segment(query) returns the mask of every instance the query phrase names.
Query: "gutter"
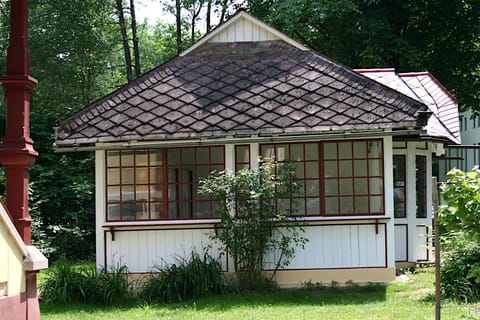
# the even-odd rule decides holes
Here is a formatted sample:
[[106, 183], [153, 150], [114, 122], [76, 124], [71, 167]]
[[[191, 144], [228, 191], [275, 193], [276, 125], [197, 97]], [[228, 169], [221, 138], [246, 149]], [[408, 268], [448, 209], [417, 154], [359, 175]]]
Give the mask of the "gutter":
[[391, 131], [362, 132], [358, 131], [354, 132], [346, 131], [334, 133], [314, 134], [288, 135], [271, 135], [231, 136], [227, 136], [220, 138], [203, 138], [191, 140], [147, 141], [138, 141], [134, 140], [126, 142], [114, 143], [98, 143], [94, 145], [84, 146], [67, 146], [69, 147], [54, 146], [54, 153], [91, 151], [102, 150], [121, 149], [136, 148], [140, 147], [191, 146], [231, 144], [260, 143], [276, 143], [281, 142], [310, 141], [341, 139], [349, 139], [365, 137], [402, 136], [415, 136], [420, 139], [421, 134], [425, 134], [426, 130], [412, 129], [407, 130]]

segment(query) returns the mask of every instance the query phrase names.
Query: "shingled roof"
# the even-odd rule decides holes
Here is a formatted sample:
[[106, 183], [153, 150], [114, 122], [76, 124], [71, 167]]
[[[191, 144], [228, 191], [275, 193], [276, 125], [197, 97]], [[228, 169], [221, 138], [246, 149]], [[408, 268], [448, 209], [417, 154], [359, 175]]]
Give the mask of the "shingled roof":
[[302, 49], [278, 39], [267, 41], [216, 42], [202, 45], [185, 55], [178, 56], [111, 94], [91, 104], [61, 123], [57, 133], [56, 147], [112, 142], [194, 139], [198, 138], [255, 135], [285, 135], [327, 133], [342, 131], [361, 131], [396, 130], [418, 128], [418, 113], [428, 109], [424, 104], [362, 75], [315, 52]]

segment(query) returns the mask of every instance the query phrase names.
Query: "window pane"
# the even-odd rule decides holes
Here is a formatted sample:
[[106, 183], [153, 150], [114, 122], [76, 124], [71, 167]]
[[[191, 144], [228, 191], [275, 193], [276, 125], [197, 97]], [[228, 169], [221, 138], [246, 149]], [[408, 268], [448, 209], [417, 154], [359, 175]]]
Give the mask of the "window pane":
[[291, 158], [289, 158], [293, 161], [303, 161], [304, 159], [304, 155], [303, 144], [292, 144], [291, 147]]
[[339, 144], [338, 142], [339, 154], [339, 159], [351, 159], [352, 157], [352, 143], [350, 142], [340, 142]]
[[134, 151], [122, 151], [121, 156], [121, 166], [124, 167], [129, 166], [133, 166], [134, 164]]
[[179, 215], [178, 204], [177, 202], [169, 202], [168, 209], [168, 215], [169, 219], [174, 219], [178, 218]]
[[196, 207], [194, 217], [199, 218], [209, 217], [214, 215], [211, 211], [210, 206], [210, 202], [204, 201], [200, 202], [198, 202], [196, 203]]
[[[306, 170], [307, 174], [309, 178], [318, 178], [319, 176], [319, 171], [318, 162], [307, 162], [306, 164], [305, 162]], [[302, 174], [303, 176], [303, 171]]]
[[150, 165], [153, 166], [157, 166], [162, 165], [163, 161], [162, 162], [163, 158], [162, 153], [160, 150], [155, 150], [150, 152]]
[[243, 169], [247, 169], [249, 168], [249, 164], [237, 164], [236, 166], [236, 170], [238, 171]]
[[163, 171], [161, 167], [151, 167], [150, 170], [150, 183], [155, 184], [161, 183], [163, 179], [162, 178]]
[[341, 160], [343, 161], [339, 161], [339, 176], [342, 177], [351, 177], [353, 176], [352, 167], [352, 161], [350, 160]]
[[369, 176], [381, 176], [382, 174], [382, 169], [381, 160], [369, 160]]
[[318, 144], [314, 143], [311, 144], [305, 144], [305, 160], [318, 160]]
[[111, 204], [109, 205], [108, 206], [108, 220], [118, 220], [120, 219], [121, 205], [119, 204]]
[[162, 204], [160, 203], [151, 203], [150, 206], [150, 219], [161, 219], [162, 217]]
[[274, 152], [274, 146], [270, 145], [262, 145], [261, 148], [261, 154], [263, 158], [268, 158], [273, 159], [275, 155]]
[[196, 151], [196, 160], [198, 164], [205, 164], [209, 162], [209, 149], [207, 148], [197, 148]]
[[123, 202], [128, 201], [133, 201], [134, 199], [134, 186], [123, 186], [122, 189], [122, 200]]
[[210, 172], [210, 168], [207, 166], [200, 166], [198, 167], [197, 168], [197, 173], [196, 171], [197, 179], [197, 183], [200, 179], [201, 178], [207, 178], [209, 176]]
[[329, 197], [325, 199], [325, 210], [326, 214], [330, 215], [337, 214], [339, 213], [338, 204], [338, 198], [336, 197], [330, 198], [332, 197]]
[[135, 205], [132, 203], [124, 203], [122, 206], [122, 220], [133, 220], [135, 216]]
[[382, 178], [370, 178], [370, 194], [383, 194], [383, 182]]
[[354, 173], [356, 177], [357, 177], [364, 176], [362, 177], [368, 176], [367, 163], [367, 161], [365, 160], [355, 160], [354, 163]]
[[148, 164], [148, 151], [144, 150], [140, 150], [135, 152], [135, 166], [147, 166]]
[[116, 202], [120, 201], [120, 187], [118, 186], [114, 186], [116, 187], [108, 187], [108, 202]]
[[149, 197], [149, 189], [148, 185], [144, 185], [146, 186], [137, 186], [136, 189], [136, 201], [148, 201]]
[[353, 153], [355, 158], [366, 158], [367, 156], [367, 145], [365, 141], [361, 141], [363, 142], [354, 142], [353, 145]]
[[[305, 177], [304, 172], [305, 169], [304, 168], [305, 165], [309, 165], [303, 162], [299, 162], [295, 164], [296, 168], [296, 177], [299, 179], [303, 179]], [[318, 168], [317, 170], [317, 176], [318, 174]]]
[[355, 200], [355, 214], [366, 214], [369, 212], [369, 208], [368, 197], [356, 197]]
[[324, 146], [324, 159], [337, 159], [337, 144], [335, 143], [325, 143]]
[[146, 203], [142, 203], [138, 204], [137, 202], [136, 206], [135, 219], [138, 220], [144, 220], [149, 219], [148, 210], [148, 204]]
[[328, 195], [338, 195], [338, 181], [335, 179], [326, 179], [325, 182], [325, 194]]
[[120, 184], [120, 169], [116, 168], [114, 169], [108, 169], [107, 172], [107, 184], [110, 185], [116, 184]]
[[162, 200], [163, 197], [162, 192], [162, 185], [151, 185], [150, 188], [150, 201], [158, 201]]
[[169, 166], [178, 164], [180, 161], [180, 149], [168, 149], [168, 164]]
[[354, 179], [354, 185], [355, 195], [368, 195], [368, 190], [369, 192], [368, 185], [368, 180], [369, 179], [365, 178]]
[[382, 148], [382, 142], [378, 140], [379, 141], [369, 141], [368, 144], [368, 156], [371, 158], [379, 158], [381, 157], [383, 153]]
[[183, 164], [193, 164], [194, 162], [194, 150], [196, 149], [190, 148], [183, 148], [181, 149], [181, 153], [182, 155], [181, 160]]
[[338, 172], [337, 163], [336, 161], [325, 161], [324, 164], [324, 171], [325, 177], [336, 177], [338, 176]]
[[107, 167], [116, 167], [120, 166], [120, 159], [119, 154], [121, 154], [117, 151], [108, 151], [107, 154]]
[[250, 162], [249, 147], [250, 146], [237, 146], [236, 149], [236, 162], [239, 163], [248, 163]]
[[148, 173], [148, 168], [136, 168], [135, 172], [136, 176], [136, 180], [135, 183], [138, 184], [148, 184], [149, 180]]
[[276, 150], [276, 160], [279, 161], [285, 161], [289, 159], [289, 156], [288, 145], [277, 145]]
[[427, 218], [426, 201], [426, 156], [416, 156], [416, 195], [417, 193], [416, 202], [416, 218]]
[[319, 196], [319, 181], [317, 180], [307, 180], [306, 182], [305, 180], [306, 188], [306, 195], [309, 196]]
[[294, 199], [296, 207], [295, 205], [292, 209], [296, 210], [295, 213], [297, 215], [305, 215], [305, 203], [304, 198], [300, 198], [302, 199]]
[[224, 162], [224, 148], [222, 147], [212, 147], [211, 149], [210, 147], [211, 163], [223, 164]]
[[352, 179], [339, 179], [340, 191], [340, 195], [353, 195], [353, 183]]
[[122, 168], [121, 172], [122, 180], [122, 184], [134, 184], [135, 169], [133, 168]]
[[353, 197], [341, 197], [340, 200], [340, 214], [351, 214], [354, 212], [353, 207]]
[[320, 203], [319, 198], [307, 198], [307, 203], [306, 214], [309, 215], [319, 215], [320, 213]]
[[383, 213], [384, 209], [383, 208], [383, 197], [381, 196], [371, 196], [370, 199], [370, 209], [371, 213]]
[[404, 155], [393, 155], [393, 165], [394, 187], [394, 218], [406, 218], [405, 193], [405, 177], [406, 173], [405, 166], [406, 159]]

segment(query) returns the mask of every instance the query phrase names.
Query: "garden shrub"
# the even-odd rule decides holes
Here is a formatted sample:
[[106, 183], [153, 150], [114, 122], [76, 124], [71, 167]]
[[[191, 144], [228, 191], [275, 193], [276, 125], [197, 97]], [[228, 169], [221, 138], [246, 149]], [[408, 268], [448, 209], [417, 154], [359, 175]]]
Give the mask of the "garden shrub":
[[[301, 236], [302, 228], [295, 218], [297, 204], [294, 198], [301, 193], [301, 185], [297, 182], [295, 170], [295, 163], [277, 163], [271, 159], [264, 159], [258, 169], [243, 169], [233, 173], [225, 171], [214, 173], [207, 179], [200, 180], [199, 192], [204, 195], [212, 197], [216, 203], [216, 212], [221, 218], [218, 230], [211, 238], [222, 243], [226, 252], [234, 258], [238, 288], [248, 291], [253, 290], [257, 291], [263, 287], [271, 289], [277, 270], [288, 265], [295, 252], [295, 247], [304, 245], [308, 240]], [[265, 259], [269, 254], [272, 261], [268, 261], [269, 268], [274, 271], [267, 275], [264, 271], [266, 263]]]
[[439, 221], [445, 229], [446, 233], [443, 237], [441, 277], [441, 285], [444, 296], [458, 301], [469, 302], [478, 301], [480, 297], [480, 184], [480, 170], [475, 166], [471, 172], [466, 172], [456, 169], [450, 170], [448, 181], [441, 186], [443, 200], [445, 204], [440, 207], [439, 214]]
[[157, 269], [158, 273], [152, 274], [144, 284], [140, 294], [146, 300], [152, 302], [180, 302], [190, 299], [214, 295], [223, 292], [224, 288], [221, 266], [220, 262], [213, 258], [205, 251], [203, 257], [199, 256], [196, 252], [192, 252], [189, 258], [176, 257], [176, 263]]
[[450, 235], [443, 243], [442, 249], [441, 270], [441, 287], [443, 296], [456, 301], [465, 302], [471, 302], [478, 301], [480, 297], [480, 283], [478, 280], [478, 272], [480, 269], [480, 244], [474, 241], [462, 234]]

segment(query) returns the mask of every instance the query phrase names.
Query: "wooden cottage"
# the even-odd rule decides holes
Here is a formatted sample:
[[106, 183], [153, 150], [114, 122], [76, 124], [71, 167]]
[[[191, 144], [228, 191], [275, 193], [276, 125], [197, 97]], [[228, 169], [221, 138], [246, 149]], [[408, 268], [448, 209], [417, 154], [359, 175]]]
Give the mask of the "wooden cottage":
[[[216, 170], [258, 167], [258, 156], [272, 157], [279, 161], [297, 162], [297, 175], [304, 187], [297, 216], [305, 223], [305, 235], [309, 240], [304, 249], [298, 249], [290, 265], [278, 273], [277, 280], [282, 286], [297, 286], [307, 281], [328, 283], [332, 281], [383, 282], [394, 279], [396, 261], [413, 262], [430, 259], [427, 236], [431, 229], [431, 194], [432, 158], [447, 144], [458, 142], [457, 105], [449, 109], [430, 101], [433, 91], [450, 98], [449, 94], [427, 73], [431, 86], [415, 86], [422, 76], [398, 75], [392, 70], [352, 70], [309, 49], [242, 10], [181, 54], [107, 96], [90, 105], [59, 124], [55, 146], [58, 151], [94, 150], [96, 159], [96, 209], [97, 265], [109, 267], [124, 263], [132, 273], [147, 273], [157, 266], [176, 261], [174, 257], [188, 255], [193, 248], [200, 251], [210, 243], [208, 234], [214, 231], [220, 219], [213, 214], [213, 202], [197, 193], [198, 180]], [[224, 272], [235, 272], [231, 257], [221, 256]], [[215, 255], [220, 252], [213, 246], [209, 253]]]

